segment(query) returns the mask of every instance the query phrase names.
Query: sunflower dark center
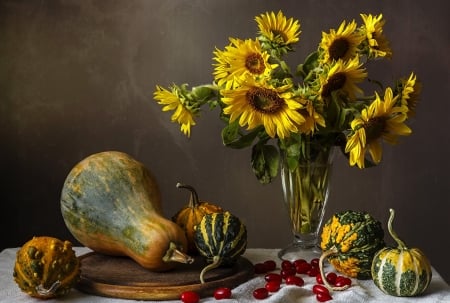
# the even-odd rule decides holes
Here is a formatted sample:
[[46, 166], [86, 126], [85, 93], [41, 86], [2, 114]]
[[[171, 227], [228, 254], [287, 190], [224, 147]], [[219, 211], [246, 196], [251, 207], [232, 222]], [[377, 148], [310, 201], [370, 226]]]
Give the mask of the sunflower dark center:
[[338, 72], [331, 77], [324, 86], [322, 92], [322, 96], [325, 97], [329, 97], [333, 91], [340, 89], [344, 86], [346, 81], [346, 77], [345, 73], [339, 72]]
[[274, 37], [278, 37], [281, 38], [282, 42], [287, 42], [287, 37], [285, 33], [285, 32], [279, 30], [273, 29], [270, 31], [273, 33]]
[[334, 40], [330, 46], [329, 49], [329, 54], [331, 59], [336, 60], [341, 59], [345, 57], [350, 47], [350, 44], [348, 40], [344, 38], [339, 38], [335, 40]]
[[264, 60], [260, 54], [254, 53], [247, 56], [245, 62], [245, 68], [253, 74], [261, 74], [264, 72], [265, 68]]
[[384, 117], [376, 117], [369, 119], [369, 120], [365, 125], [364, 127], [366, 131], [366, 140], [368, 143], [381, 137], [386, 127], [386, 118]]
[[249, 89], [246, 94], [246, 98], [249, 103], [256, 111], [267, 114], [277, 113], [283, 106], [285, 102], [284, 99], [280, 98], [275, 91], [270, 89], [264, 88], [252, 87], [254, 88]]

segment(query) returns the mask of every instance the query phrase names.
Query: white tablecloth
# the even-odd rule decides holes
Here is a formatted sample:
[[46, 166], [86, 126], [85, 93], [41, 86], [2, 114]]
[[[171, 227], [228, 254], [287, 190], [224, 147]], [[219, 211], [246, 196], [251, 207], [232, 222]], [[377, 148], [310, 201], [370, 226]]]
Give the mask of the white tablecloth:
[[[372, 280], [366, 280], [362, 281], [353, 279], [353, 284], [349, 290], [332, 292], [333, 300], [328, 302], [337, 303], [380, 302], [399, 303], [408, 303], [412, 302], [429, 303], [450, 303], [450, 287], [442, 278], [433, 267], [433, 278], [429, 287], [425, 293], [419, 297], [407, 298], [395, 297], [383, 294], [374, 284]], [[9, 303], [32, 302], [36, 303], [44, 301], [30, 297], [21, 291], [13, 280], [13, 268], [16, 256], [17, 248], [9, 248], [4, 250], [0, 254], [0, 302]], [[306, 277], [302, 275], [305, 281], [305, 285], [303, 287], [283, 285], [279, 291], [271, 294], [269, 298], [260, 301], [267, 303], [272, 303], [276, 302], [283, 303], [297, 302], [306, 303], [318, 303], [311, 290], [315, 282], [315, 278]], [[263, 275], [254, 278], [232, 290], [232, 298], [218, 301], [211, 297], [201, 299], [199, 303], [210, 302], [219, 302], [226, 303], [237, 302], [241, 303], [258, 301], [253, 298], [252, 294], [253, 290], [260, 287], [264, 287], [264, 280]], [[48, 300], [44, 302], [72, 302], [95, 303], [123, 303], [132, 302], [132, 300], [127, 300], [94, 296], [83, 293], [74, 289], [64, 298]], [[277, 249], [248, 249], [243, 256], [255, 263], [262, 262], [270, 259], [277, 260]], [[81, 247], [75, 247], [76, 254], [81, 255], [89, 251], [88, 249]], [[165, 302], [181, 302], [180, 300], [164, 301]], [[326, 270], [330, 270], [329, 266]]]

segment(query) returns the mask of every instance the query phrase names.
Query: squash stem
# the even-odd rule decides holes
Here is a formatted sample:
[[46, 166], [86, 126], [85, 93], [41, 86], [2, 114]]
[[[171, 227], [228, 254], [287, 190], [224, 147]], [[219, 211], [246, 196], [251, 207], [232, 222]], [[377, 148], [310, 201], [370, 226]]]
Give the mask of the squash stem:
[[36, 292], [41, 296], [45, 298], [48, 298], [53, 296], [56, 292], [59, 287], [60, 287], [61, 283], [58, 279], [56, 282], [55, 282], [47, 289], [41, 284], [37, 286], [36, 287]]
[[214, 256], [213, 258], [213, 262], [205, 267], [203, 269], [200, 274], [200, 278], [201, 284], [203, 284], [205, 283], [204, 278], [204, 274], [208, 271], [217, 267], [221, 264], [221, 258], [218, 256]]
[[397, 244], [399, 249], [403, 250], [407, 249], [407, 247], [405, 243], [400, 239], [394, 230], [393, 231], [392, 224], [394, 219], [395, 213], [394, 209], [391, 208], [390, 211], [390, 216], [388, 222], [388, 230], [390, 234]]
[[189, 203], [189, 207], [193, 208], [198, 206], [199, 204], [199, 200], [198, 195], [196, 191], [192, 186], [184, 184], [178, 182], [176, 185], [177, 188], [181, 188], [188, 189], [191, 193], [191, 195]]
[[194, 262], [194, 258], [180, 251], [175, 243], [171, 242], [170, 243], [169, 248], [166, 253], [163, 257], [162, 260], [165, 262], [177, 262], [181, 263], [190, 264]]
[[350, 285], [345, 285], [341, 287], [332, 286], [327, 280], [326, 277], [323, 267], [323, 263], [326, 258], [330, 256], [338, 253], [337, 247], [333, 246], [333, 247], [323, 253], [322, 254], [319, 260], [319, 269], [322, 280], [326, 287], [332, 290], [337, 291], [341, 291], [346, 289], [350, 287]]

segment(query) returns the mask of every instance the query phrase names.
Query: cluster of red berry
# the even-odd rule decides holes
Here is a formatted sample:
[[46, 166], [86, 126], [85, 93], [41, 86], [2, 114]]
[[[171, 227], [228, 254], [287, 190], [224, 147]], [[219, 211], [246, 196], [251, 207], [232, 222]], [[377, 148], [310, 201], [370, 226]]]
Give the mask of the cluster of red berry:
[[[198, 303], [200, 299], [200, 298], [199, 294], [193, 291], [185, 291], [181, 294], [180, 298], [183, 303]], [[226, 299], [230, 298], [232, 293], [230, 288], [226, 287], [220, 287], [216, 289], [215, 290], [213, 295], [216, 300]]]
[[[303, 259], [299, 259], [292, 262], [284, 259], [281, 263], [281, 268], [279, 273], [275, 273], [276, 267], [276, 262], [272, 260], [268, 260], [262, 263], [258, 263], [254, 265], [256, 274], [265, 274], [264, 278], [266, 283], [263, 287], [255, 289], [253, 293], [253, 297], [260, 300], [267, 298], [270, 293], [277, 292], [281, 287], [283, 282], [287, 285], [304, 286], [304, 281], [300, 274], [306, 275], [310, 277], [315, 277], [316, 283], [313, 287], [312, 290], [319, 302], [325, 302], [331, 300], [332, 298], [328, 288], [323, 285], [324, 283], [319, 268], [319, 258], [315, 258], [308, 262]], [[328, 283], [334, 286], [341, 287], [346, 285], [350, 286], [352, 282], [350, 278], [339, 275], [333, 272], [329, 272], [325, 277]]]
[[[277, 266], [275, 260], [268, 260], [262, 263], [255, 263], [254, 268], [255, 274], [261, 275], [264, 274], [265, 283], [264, 287], [257, 288], [253, 292], [253, 298], [260, 300], [269, 297], [270, 293], [277, 292], [282, 286], [284, 280], [284, 285], [295, 285], [300, 287], [304, 285], [304, 280], [300, 275], [306, 275], [310, 277], [315, 277], [316, 283], [311, 290], [315, 295], [318, 302], [325, 302], [332, 299], [329, 289], [323, 285], [324, 283], [319, 268], [319, 259], [315, 258], [308, 262], [303, 259], [299, 259], [292, 262], [284, 259], [281, 263], [281, 267], [279, 273], [275, 272]], [[338, 275], [334, 272], [329, 272], [325, 277], [328, 283], [337, 287], [350, 286], [353, 281], [349, 278], [344, 276]], [[186, 291], [182, 293], [180, 298], [183, 303], [199, 303], [200, 297], [195, 291]], [[231, 289], [226, 287], [220, 287], [215, 290], [213, 295], [216, 300], [227, 299], [231, 297], [232, 293]]]

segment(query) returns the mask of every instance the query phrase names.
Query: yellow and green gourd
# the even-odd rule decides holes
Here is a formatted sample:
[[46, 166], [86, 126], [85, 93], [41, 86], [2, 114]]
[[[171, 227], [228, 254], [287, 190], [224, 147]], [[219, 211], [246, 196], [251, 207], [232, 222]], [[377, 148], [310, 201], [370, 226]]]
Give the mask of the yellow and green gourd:
[[373, 256], [382, 248], [385, 247], [384, 234], [381, 223], [366, 212], [361, 212], [348, 210], [334, 214], [325, 224], [322, 230], [321, 237], [321, 248], [323, 252], [319, 261], [320, 270], [324, 283], [330, 288], [337, 290], [341, 290], [347, 288], [348, 286], [342, 288], [330, 286], [325, 278], [323, 267], [323, 262], [326, 258], [337, 271], [349, 277], [360, 279], [371, 279], [371, 268]]
[[405, 297], [421, 295], [427, 288], [431, 282], [432, 274], [430, 262], [421, 250], [417, 248], [408, 248], [404, 242], [397, 235], [392, 228], [392, 224], [395, 214], [394, 210], [390, 208], [390, 217], [388, 223], [388, 229], [390, 234], [397, 244], [397, 247], [387, 247], [381, 250], [374, 256], [372, 266], [371, 272], [374, 283], [385, 293], [391, 295]]
[[246, 227], [237, 216], [233, 215], [228, 211], [217, 213], [206, 214], [198, 225], [195, 226], [194, 237], [195, 243], [200, 254], [205, 257], [209, 264], [203, 268], [200, 274], [200, 279], [201, 283], [205, 283], [205, 273], [221, 265], [228, 266], [233, 265], [241, 255], [245, 252], [247, 244], [247, 232]]
[[15, 281], [21, 290], [33, 297], [44, 299], [48, 299], [62, 296], [67, 294], [78, 281], [80, 276], [80, 266], [79, 261], [72, 248], [72, 243], [68, 241], [63, 241], [53, 237], [44, 236], [34, 237], [23, 245], [17, 252], [13, 275]]

